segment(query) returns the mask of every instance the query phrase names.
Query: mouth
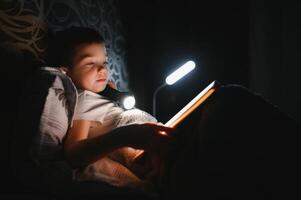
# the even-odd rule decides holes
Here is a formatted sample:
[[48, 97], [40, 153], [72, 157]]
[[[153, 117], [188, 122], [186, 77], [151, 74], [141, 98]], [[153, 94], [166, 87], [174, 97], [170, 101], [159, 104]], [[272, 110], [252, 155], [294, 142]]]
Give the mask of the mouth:
[[99, 78], [101, 79], [97, 79], [96, 82], [104, 82], [108, 79], [104, 78]]

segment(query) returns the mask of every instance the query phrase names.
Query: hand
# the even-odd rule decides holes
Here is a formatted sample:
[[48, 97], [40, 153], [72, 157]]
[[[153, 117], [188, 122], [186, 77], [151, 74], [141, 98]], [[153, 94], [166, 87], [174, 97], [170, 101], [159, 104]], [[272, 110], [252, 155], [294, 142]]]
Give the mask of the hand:
[[166, 151], [164, 150], [174, 142], [174, 138], [170, 135], [174, 130], [174, 129], [161, 125], [154, 123], [145, 123], [143, 124], [134, 124], [126, 126], [127, 130], [126, 132], [127, 140], [128, 145], [134, 148], [139, 149], [143, 149], [149, 152], [157, 152], [161, 154]]
[[112, 80], [109, 80], [107, 84], [108, 86], [116, 90], [117, 90], [117, 86], [115, 84]]
[[147, 123], [138, 125], [140, 124], [131, 125], [127, 126], [129, 132], [127, 139], [131, 145], [129, 146], [136, 148], [145, 150], [142, 156], [142, 162], [138, 159], [134, 161], [133, 166], [135, 168], [134, 171], [139, 172], [140, 170], [140, 175], [145, 178], [160, 177], [161, 172], [162, 168], [162, 162], [164, 162], [164, 157], [169, 154], [175, 141], [171, 134], [174, 130], [171, 128], [163, 126], [158, 124]]

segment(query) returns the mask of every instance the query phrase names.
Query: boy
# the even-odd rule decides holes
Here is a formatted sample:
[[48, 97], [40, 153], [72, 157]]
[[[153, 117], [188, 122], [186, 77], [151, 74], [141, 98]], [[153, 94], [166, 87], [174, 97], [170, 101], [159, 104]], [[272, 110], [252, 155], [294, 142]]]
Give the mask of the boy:
[[[158, 157], [169, 145], [170, 137], [160, 134], [159, 131], [171, 132], [171, 129], [155, 123], [141, 124], [142, 121], [155, 122], [154, 118], [140, 110], [136, 109], [139, 117], [139, 123], [132, 124], [123, 114], [123, 110], [107, 99], [97, 94], [106, 88], [108, 81], [107, 55], [103, 38], [95, 31], [88, 28], [72, 27], [62, 32], [58, 32], [54, 38], [56, 42], [50, 42], [48, 64], [53, 67], [44, 67], [31, 77], [30, 82], [22, 98], [19, 124], [16, 128], [16, 138], [13, 147], [13, 163], [17, 177], [28, 186], [49, 192], [58, 193], [66, 188], [66, 185], [71, 185], [79, 180], [91, 181], [100, 180], [114, 186], [133, 187], [144, 188], [144, 183], [132, 170], [140, 171], [134, 166], [130, 166], [130, 159], [141, 149], [151, 152]], [[85, 112], [96, 105], [100, 107], [94, 109], [90, 112]], [[106, 122], [115, 122], [119, 120], [118, 124], [111, 124]]]
[[[75, 180], [98, 180], [106, 182], [116, 186], [138, 187], [143, 185], [143, 181], [138, 177], [133, 165], [133, 160], [140, 150], [128, 147], [112, 149], [111, 145], [114, 141], [102, 144], [102, 149], [98, 151], [96, 156], [89, 153], [85, 154], [84, 151], [90, 151], [96, 147], [90, 146], [83, 147], [88, 141], [97, 136], [106, 135], [110, 135], [110, 131], [116, 128], [134, 123], [156, 122], [156, 119], [150, 115], [142, 111], [137, 109], [126, 111], [108, 99], [98, 94], [104, 90], [108, 83], [109, 75], [106, 49], [103, 38], [95, 31], [83, 28], [72, 28], [57, 34], [56, 41], [60, 41], [59, 44], [64, 46], [64, 50], [61, 54], [66, 62], [61, 61], [59, 67], [65, 74], [71, 78], [78, 90], [79, 96], [73, 124], [68, 133], [64, 143], [64, 148], [66, 156], [73, 167], [77, 168], [89, 164], [89, 165], [80, 170], [75, 170]], [[121, 140], [118, 137], [113, 140]], [[87, 38], [86, 42], [83, 38]], [[128, 133], [121, 133], [126, 135]], [[140, 170], [140, 176], [142, 175]]]
[[[101, 180], [113, 185], [129, 187], [140, 187], [143, 183], [138, 174], [138, 170], [129, 166], [121, 148], [130, 147], [134, 149], [127, 149], [135, 155], [136, 149], [144, 149], [152, 155], [152, 162], [159, 160], [170, 150], [171, 137], [167, 135], [161, 135], [159, 131], [170, 133], [171, 129], [154, 123], [142, 124], [134, 124], [118, 127], [118, 124], [105, 122], [116, 122], [123, 118], [121, 110], [102, 97], [96, 94], [106, 87], [108, 79], [106, 52], [103, 40], [95, 31], [83, 28], [70, 28], [60, 34], [66, 34], [57, 38], [57, 44], [62, 44], [53, 48], [55, 56], [51, 65], [58, 67], [44, 69], [38, 80], [34, 80], [32, 85], [27, 92], [41, 95], [41, 91], [47, 91], [42, 94], [42, 99], [46, 99], [45, 105], [33, 97], [22, 99], [26, 105], [23, 112], [25, 117], [20, 120], [18, 135], [18, 149], [15, 159], [15, 167], [19, 169], [18, 174], [24, 181], [33, 182], [49, 190], [53, 188], [56, 192], [64, 189], [64, 184], [72, 183], [76, 180]], [[212, 96], [177, 129], [177, 142], [172, 154], [168, 154], [167, 166], [163, 175], [164, 187], [160, 194], [168, 199], [188, 198], [193, 199], [262, 199], [266, 196], [277, 198], [279, 194], [272, 191], [278, 191], [285, 195], [293, 193], [285, 188], [296, 170], [282, 168], [279, 164], [279, 160], [291, 167], [297, 166], [293, 159], [288, 159], [288, 155], [298, 154], [297, 146], [291, 145], [295, 133], [300, 133], [300, 126], [262, 98], [241, 87], [235, 86], [223, 86]], [[33, 105], [43, 110], [42, 114], [36, 111], [36, 118], [30, 117]], [[84, 195], [97, 191], [98, 187], [91, 189], [90, 184]], [[23, 131], [34, 129], [30, 126], [34, 122], [38, 122], [39, 127], [33, 131]], [[99, 102], [102, 108], [94, 113], [95, 102]], [[79, 90], [78, 108], [74, 111], [77, 99], [77, 90]], [[148, 116], [140, 121], [153, 121], [152, 117]], [[71, 189], [70, 194], [78, 194], [77, 189]], [[89, 178], [85, 170], [93, 170]], [[93, 129], [98, 131], [96, 135], [92, 136]], [[25, 133], [36, 134], [29, 137]], [[42, 81], [47, 85], [36, 84]], [[110, 155], [121, 150], [117, 155]], [[67, 39], [61, 42], [59, 38]], [[99, 171], [103, 172], [96, 176]]]

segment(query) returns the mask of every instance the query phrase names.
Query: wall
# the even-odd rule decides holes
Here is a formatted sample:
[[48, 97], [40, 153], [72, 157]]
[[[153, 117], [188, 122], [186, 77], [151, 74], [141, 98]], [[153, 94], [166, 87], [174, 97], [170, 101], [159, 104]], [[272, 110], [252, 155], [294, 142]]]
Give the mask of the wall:
[[[208, 84], [213, 80], [217, 80], [224, 84], [231, 83], [235, 83], [249, 86], [249, 43], [248, 39], [249, 27], [249, 9], [247, 1], [240, 1], [236, 2], [228, 1], [195, 1], [191, 0], [181, 1], [158, 1], [142, 2], [134, 1], [124, 3], [121, 10], [123, 15], [122, 19], [126, 25], [128, 34], [126, 38], [129, 45], [128, 51], [128, 55], [130, 86], [136, 94], [139, 106], [152, 113], [152, 95], [156, 88], [160, 86], [165, 80], [166, 76], [186, 61], [190, 59], [196, 61], [196, 69], [191, 73], [173, 85], [162, 89], [158, 94], [157, 102], [158, 116], [160, 121], [165, 122], [172, 116]], [[141, 76], [131, 76], [133, 71], [140, 71]]]
[[[235, 0], [225, 1], [221, 0], [203, 1], [186, 0], [182, 1], [163, 1], [157, 0], [144, 2], [134, 0], [130, 2], [124, 2], [122, 6], [122, 19], [126, 25], [127, 31], [126, 39], [129, 45], [128, 50], [128, 56], [130, 85], [136, 95], [141, 107], [152, 112], [152, 95], [156, 88], [161, 85], [168, 74], [188, 59], [193, 59], [196, 63], [196, 70], [173, 86], [163, 88], [158, 94], [158, 114], [159, 120], [165, 122], [174, 114], [199, 91], [212, 80], [217, 80], [224, 84], [240, 84], [262, 95], [268, 100], [301, 123], [301, 97], [300, 90], [301, 84], [299, 80], [300, 72], [300, 48], [301, 44], [300, 37], [301, 28], [300, 23], [300, 13], [301, 3], [297, 1], [277, 1], [261, 0], [243, 1]], [[131, 76], [133, 71], [139, 72], [140, 76]]]
[[301, 6], [300, 2], [281, 1], [273, 2], [273, 4], [266, 0], [252, 1], [251, 7], [252, 11], [250, 19], [250, 54], [251, 62], [250, 85], [251, 89], [265, 96], [282, 110], [301, 123], [301, 97], [300, 90], [301, 84], [300, 80], [301, 68], [301, 62], [300, 60], [301, 52], [300, 48], [301, 44], [300, 33], [301, 35], [301, 27], [300, 22], [301, 16], [300, 12]]
[[[44, 64], [44, 53], [47, 47], [47, 42], [46, 38], [48, 30], [56, 31], [72, 25], [90, 27], [99, 31], [104, 37], [107, 43], [109, 58], [109, 64], [113, 79], [120, 90], [127, 90], [126, 72], [125, 43], [124, 37], [122, 31], [122, 25], [120, 21], [116, 7], [116, 1], [99, 1], [69, 0], [65, 1], [61, 0], [53, 0], [49, 1], [39, 0], [28, 1], [24, 0], [22, 1], [5, 1], [1, 2], [0, 16], [1, 44], [2, 48], [11, 48], [22, 53], [31, 55], [33, 62]], [[22, 68], [26, 66], [16, 66]]]

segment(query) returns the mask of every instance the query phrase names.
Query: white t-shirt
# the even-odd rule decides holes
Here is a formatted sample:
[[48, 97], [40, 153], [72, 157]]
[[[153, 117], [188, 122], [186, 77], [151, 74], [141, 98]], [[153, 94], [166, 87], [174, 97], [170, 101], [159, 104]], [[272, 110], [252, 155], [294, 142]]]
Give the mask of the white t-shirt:
[[[91, 121], [91, 125], [88, 137], [93, 137], [104, 134], [115, 128], [135, 123], [156, 122], [158, 121], [149, 114], [141, 110], [135, 108], [130, 110], [125, 110], [117, 105], [118, 104], [101, 95], [85, 90], [78, 90], [78, 101], [74, 117], [74, 120], [87, 120]], [[98, 180], [106, 182], [116, 186], [125, 186], [134, 187], [144, 183], [129, 169], [133, 158], [141, 151], [132, 148], [126, 147], [117, 150], [111, 153], [107, 156], [88, 166], [81, 170], [77, 170], [74, 174], [76, 180]]]

